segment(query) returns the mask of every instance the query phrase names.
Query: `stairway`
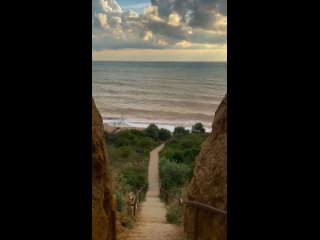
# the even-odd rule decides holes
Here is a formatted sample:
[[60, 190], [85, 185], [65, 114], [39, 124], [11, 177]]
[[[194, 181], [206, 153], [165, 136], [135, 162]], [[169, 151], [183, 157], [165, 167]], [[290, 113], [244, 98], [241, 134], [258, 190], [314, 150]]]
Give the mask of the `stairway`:
[[162, 149], [164, 145], [163, 144], [150, 152], [150, 159], [148, 173], [149, 188], [147, 193], [145, 202], [141, 203], [139, 210], [137, 214], [137, 221], [135, 224], [133, 229], [128, 232], [128, 236], [124, 239], [129, 240], [184, 240], [186, 239], [183, 232], [183, 228], [173, 224], [168, 224], [166, 220], [166, 215], [167, 211], [163, 202], [159, 199], [160, 192], [158, 170], [158, 152]]

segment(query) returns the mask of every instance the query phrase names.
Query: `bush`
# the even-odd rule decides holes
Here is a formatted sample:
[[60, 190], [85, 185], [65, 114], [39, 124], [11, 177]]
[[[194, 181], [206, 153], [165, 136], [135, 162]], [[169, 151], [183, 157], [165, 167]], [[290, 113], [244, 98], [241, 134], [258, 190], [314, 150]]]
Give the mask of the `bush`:
[[158, 133], [158, 136], [160, 140], [165, 141], [169, 140], [171, 137], [171, 132], [169, 130], [162, 128], [161, 128]]
[[189, 164], [194, 162], [195, 158], [198, 154], [200, 150], [200, 146], [207, 136], [206, 134], [202, 135], [203, 134], [197, 134], [193, 133], [187, 135], [183, 137], [177, 138], [167, 143], [166, 144], [165, 148], [160, 152], [160, 156], [162, 156], [173, 161], [180, 163], [185, 163]]
[[154, 124], [150, 124], [144, 131], [144, 134], [149, 137], [153, 138], [154, 140], [158, 140], [159, 138], [159, 131], [158, 127]]
[[152, 146], [152, 139], [151, 139], [148, 137], [145, 137], [141, 138], [137, 143], [137, 147], [138, 145], [141, 149], [142, 148], [150, 150]]
[[145, 201], [146, 197], [146, 193], [143, 191], [141, 191], [140, 199], [141, 203], [143, 201]]
[[124, 211], [126, 206], [124, 205], [126, 205], [125, 201], [125, 197], [123, 193], [121, 191], [117, 191], [115, 192], [116, 198], [117, 209], [119, 212], [123, 212]]
[[130, 140], [125, 137], [119, 136], [117, 136], [114, 140], [114, 145], [117, 147], [128, 146], [130, 142]]
[[181, 126], [176, 127], [174, 129], [173, 136], [176, 137], [185, 135], [189, 134], [189, 130], [187, 130], [183, 127]]
[[181, 207], [177, 205], [173, 205], [171, 206], [170, 206], [167, 212], [166, 217], [168, 223], [172, 223], [176, 224], [181, 223], [181, 220], [183, 215], [183, 211]]
[[164, 188], [168, 191], [173, 193], [177, 191], [177, 188], [179, 188], [183, 187], [186, 183], [190, 181], [191, 178], [193, 173], [193, 169], [189, 166], [186, 164], [173, 162], [167, 159], [162, 157], [160, 160], [159, 165], [160, 177], [162, 182], [161, 183]]
[[120, 174], [121, 176], [122, 183], [126, 185], [127, 186], [129, 191], [135, 191], [142, 187], [147, 181], [146, 171], [138, 166], [128, 166], [122, 170]]
[[200, 122], [196, 123], [196, 124], [192, 126], [192, 132], [195, 133], [205, 133], [205, 130], [202, 123]]
[[118, 150], [122, 153], [120, 154], [122, 158], [126, 159], [130, 156], [131, 152], [130, 148], [126, 146], [122, 147]]
[[144, 133], [140, 131], [132, 129], [133, 130], [127, 130], [121, 131], [117, 133], [113, 134], [108, 134], [110, 133], [105, 132], [105, 136], [107, 144], [117, 146], [115, 147], [127, 146], [133, 143], [139, 139], [139, 138], [144, 137]]
[[131, 130], [127, 130], [131, 132], [131, 134], [132, 134], [136, 137], [140, 137], [144, 136], [144, 133], [142, 131], [135, 129], [129, 129]]

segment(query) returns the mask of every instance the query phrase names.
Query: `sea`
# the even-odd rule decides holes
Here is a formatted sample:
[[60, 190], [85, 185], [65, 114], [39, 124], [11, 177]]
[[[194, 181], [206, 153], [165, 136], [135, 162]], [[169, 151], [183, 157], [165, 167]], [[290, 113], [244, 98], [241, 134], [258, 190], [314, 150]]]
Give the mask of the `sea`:
[[189, 130], [196, 122], [201, 122], [204, 126], [207, 132], [210, 132], [215, 112], [227, 91], [227, 62], [221, 62], [126, 62], [92, 61], [92, 94], [97, 107], [103, 118], [103, 122], [112, 125], [122, 122], [122, 126], [140, 127], [143, 128], [154, 122], [159, 128], [165, 128], [171, 131], [177, 126], [182, 126]]

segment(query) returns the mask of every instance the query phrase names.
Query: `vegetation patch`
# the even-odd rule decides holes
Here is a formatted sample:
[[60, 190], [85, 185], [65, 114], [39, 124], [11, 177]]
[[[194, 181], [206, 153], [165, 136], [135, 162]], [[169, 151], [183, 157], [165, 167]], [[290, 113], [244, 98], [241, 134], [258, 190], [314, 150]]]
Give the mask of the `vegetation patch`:
[[178, 203], [175, 203], [169, 206], [167, 211], [166, 218], [168, 223], [176, 224], [180, 224], [182, 221], [183, 213], [183, 209], [181, 205], [180, 207]]
[[[195, 159], [200, 151], [200, 147], [208, 135], [208, 134], [204, 132], [202, 124], [198, 123], [193, 126], [191, 133], [183, 127], [175, 127], [172, 140], [166, 142], [165, 146], [160, 153], [159, 170], [159, 174], [161, 182], [161, 186], [167, 191], [181, 199], [185, 190], [193, 175]], [[170, 223], [180, 223], [183, 213], [183, 208], [177, 203], [176, 199], [171, 202], [169, 201], [170, 206], [168, 207], [167, 220]], [[165, 201], [163, 194], [161, 194], [161, 198]]]
[[[208, 134], [204, 133], [201, 128], [202, 124], [196, 124], [192, 129], [191, 133], [183, 127], [176, 127], [173, 133], [165, 129], [160, 129], [154, 124], [150, 124], [144, 131], [134, 130], [126, 130], [112, 134], [105, 132], [105, 139], [108, 146], [109, 163], [111, 168], [114, 186], [113, 186], [117, 204], [117, 209], [122, 226], [127, 227], [132, 226], [133, 219], [131, 215], [130, 196], [132, 197], [137, 191], [147, 183], [147, 175], [150, 151], [159, 146], [162, 142], [166, 142], [164, 149], [160, 152], [159, 171], [162, 186], [165, 190], [181, 197], [186, 186], [193, 176], [194, 162], [195, 158], [199, 152], [201, 143], [204, 141]], [[168, 210], [167, 221], [171, 223], [180, 223], [183, 212], [183, 208], [176, 203], [172, 202]], [[141, 200], [145, 200], [145, 195], [141, 194]]]
[[[127, 227], [132, 226], [133, 219], [131, 215], [130, 196], [132, 197], [137, 191], [147, 183], [147, 175], [150, 151], [161, 144], [161, 140], [150, 134], [146, 134], [146, 131], [132, 130], [126, 130], [111, 134], [105, 131], [105, 138], [108, 148], [109, 162], [111, 169], [113, 181], [113, 189], [116, 199], [118, 215], [122, 226]], [[145, 195], [141, 194], [141, 200], [145, 200]]]

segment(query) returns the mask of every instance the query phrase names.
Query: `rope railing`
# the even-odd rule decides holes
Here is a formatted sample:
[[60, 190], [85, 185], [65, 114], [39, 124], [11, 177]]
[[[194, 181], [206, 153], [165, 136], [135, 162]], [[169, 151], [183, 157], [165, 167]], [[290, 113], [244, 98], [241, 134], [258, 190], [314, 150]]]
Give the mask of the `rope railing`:
[[221, 214], [227, 217], [227, 211], [213, 207], [209, 205], [200, 202], [194, 201], [182, 200], [182, 198], [180, 198], [172, 194], [167, 191], [161, 186], [161, 181], [160, 183], [160, 192], [161, 190], [164, 194], [164, 198], [167, 205], [168, 203], [168, 198], [171, 197], [179, 201], [179, 205], [181, 205], [183, 204], [187, 206], [191, 206], [195, 207], [194, 227], [194, 240], [197, 240], [198, 238], [199, 232], [198, 234], [199, 228], [199, 215], [200, 209], [211, 212]]
[[141, 196], [142, 192], [146, 193], [148, 187], [148, 183], [146, 183], [143, 187], [142, 186], [134, 196], [132, 200], [133, 210], [133, 215], [135, 216], [137, 208], [139, 207], [141, 200]]
[[186, 205], [191, 205], [208, 211], [222, 214], [223, 215], [227, 215], [227, 211], [213, 207], [209, 205], [201, 203], [202, 202], [192, 201], [183, 201], [182, 203]]
[[161, 189], [165, 194], [165, 200], [166, 204], [168, 204], [168, 200], [169, 196], [173, 198], [174, 198], [179, 201], [179, 204], [182, 204], [183, 202], [182, 198], [180, 198], [168, 192], [162, 188]]

